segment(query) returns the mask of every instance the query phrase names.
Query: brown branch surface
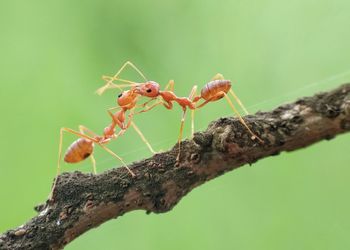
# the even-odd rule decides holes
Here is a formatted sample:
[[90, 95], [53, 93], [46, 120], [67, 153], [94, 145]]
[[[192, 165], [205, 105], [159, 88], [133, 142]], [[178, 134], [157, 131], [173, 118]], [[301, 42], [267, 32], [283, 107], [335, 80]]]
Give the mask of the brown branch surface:
[[129, 166], [136, 175], [133, 179], [124, 168], [113, 169], [97, 175], [89, 174], [84, 174], [80, 172], [64, 173], [59, 177], [52, 201], [48, 201], [44, 204], [36, 207], [38, 214], [24, 225], [18, 228], [8, 231], [0, 236], [0, 249], [60, 249], [83, 233], [110, 219], [115, 218], [133, 210], [145, 210], [149, 213], [162, 213], [170, 210], [191, 190], [207, 181], [246, 164], [251, 164], [262, 158], [278, 154], [283, 151], [290, 151], [304, 147], [325, 139], [329, 140], [339, 134], [350, 130], [350, 84], [345, 84], [332, 91], [301, 99], [293, 103], [281, 106], [270, 112], [259, 112], [244, 118], [251, 127], [265, 143], [261, 144], [256, 140], [252, 140], [246, 130], [236, 118], [221, 118], [211, 123], [206, 131], [195, 134], [194, 139], [183, 141], [180, 161], [176, 162], [177, 146], [167, 152], [157, 154], [150, 158], [134, 163]]

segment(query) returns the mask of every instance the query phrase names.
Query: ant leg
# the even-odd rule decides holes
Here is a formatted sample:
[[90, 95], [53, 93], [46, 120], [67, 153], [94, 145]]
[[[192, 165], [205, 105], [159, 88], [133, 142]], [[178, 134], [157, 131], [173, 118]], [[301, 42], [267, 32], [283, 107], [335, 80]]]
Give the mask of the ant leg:
[[110, 111], [122, 108], [120, 106], [116, 106], [116, 107], [109, 108], [108, 107], [107, 112]]
[[158, 98], [150, 98], [149, 100], [144, 103], [140, 105], [136, 105], [135, 107], [143, 107], [144, 109], [144, 107], [148, 108], [148, 106], [147, 105], [153, 101], [156, 100], [158, 100]]
[[140, 130], [133, 121], [132, 123], [131, 121], [131, 126], [133, 126], [134, 130], [138, 133], [142, 140], [147, 146], [153, 154], [156, 154], [156, 152], [155, 152], [150, 144], [143, 134]]
[[233, 97], [239, 105], [243, 110], [247, 116], [249, 113], [243, 104], [231, 88], [230, 91], [230, 92]]
[[174, 80], [169, 80], [168, 84], [166, 85], [165, 90], [169, 90], [168, 89], [172, 92], [174, 91], [174, 87], [175, 83]]
[[129, 115], [129, 120], [127, 125], [125, 129], [126, 131], [131, 125], [141, 138], [142, 140], [147, 146], [150, 149], [151, 153], [156, 154], [156, 152], [155, 152], [150, 144], [141, 131], [136, 125], [133, 121], [133, 116], [135, 115], [134, 110], [135, 109], [132, 109], [130, 114]]
[[92, 137], [94, 137], [98, 136], [98, 135], [86, 127], [82, 125], [79, 125], [79, 129], [80, 133], [84, 134], [87, 133]]
[[152, 104], [151, 108], [150, 106], [149, 108], [148, 104], [154, 101], [160, 102], [160, 99], [157, 97], [153, 97], [155, 98], [151, 98], [147, 101], [142, 104], [138, 105], [137, 103], [134, 108], [145, 108], [145, 109], [135, 113], [133, 114], [137, 114], [145, 112], [151, 109], [153, 109], [153, 106], [156, 106], [160, 104], [154, 105], [156, 104]]
[[264, 142], [263, 140], [258, 137], [258, 136], [254, 134], [246, 123], [237, 110], [234, 106], [232, 102], [226, 93], [224, 93], [223, 92], [224, 96], [232, 109], [237, 116], [241, 123], [242, 123], [252, 136], [253, 141], [255, 138], [259, 140], [259, 142], [263, 144]]
[[124, 166], [134, 178], [135, 175], [126, 164], [121, 157], [116, 154], [111, 150], [102, 144], [99, 144], [99, 146], [100, 146], [106, 151], [112, 155], [114, 157], [120, 161], [121, 161]]
[[210, 102], [213, 101], [215, 96], [211, 98], [207, 100], [206, 100], [198, 106], [195, 108], [197, 109], [201, 108]]
[[[198, 88], [197, 85], [194, 85], [190, 93], [188, 98], [192, 101], [196, 94], [197, 88]], [[194, 131], [194, 109], [192, 110], [191, 119], [191, 134], [193, 137]], [[182, 136], [182, 130], [180, 132]], [[183, 123], [182, 125], [182, 129], [183, 129]], [[184, 113], [186, 112], [185, 110]], [[184, 120], [184, 117], [183, 118]]]
[[94, 156], [93, 155], [92, 153], [90, 156], [90, 157], [92, 164], [93, 169], [93, 173], [96, 175], [97, 174], [96, 161]]
[[148, 106], [148, 107], [133, 114], [138, 114], [146, 112], [154, 108], [159, 105], [163, 104], [164, 106], [164, 102], [163, 101], [159, 101], [155, 103], [151, 106]]
[[[83, 134], [85, 134], [85, 132], [89, 134], [93, 137], [99, 136], [97, 134], [93, 132], [89, 129], [82, 125], [79, 126], [79, 131]], [[92, 163], [93, 173], [96, 175], [97, 174], [96, 161], [92, 153], [90, 156], [90, 158]]]
[[[183, 131], [185, 119], [186, 114], [187, 110], [187, 108], [184, 108], [182, 117], [180, 127], [180, 131], [178, 139], [178, 146], [179, 150], [177, 158], [177, 160], [179, 160], [181, 149], [181, 143]], [[193, 98], [196, 92], [197, 88], [196, 84], [192, 89], [190, 93], [188, 98], [191, 99]]]
[[185, 117], [187, 109], [185, 108], [183, 112], [180, 126], [180, 131], [178, 139], [178, 150], [179, 148], [178, 154], [176, 160], [179, 161], [181, 149], [181, 144], [183, 129], [184, 127]]
[[[144, 75], [132, 62], [128, 61], [126, 61], [113, 77], [105, 76], [102, 77], [103, 79], [107, 81], [107, 82], [103, 87], [99, 88], [96, 92], [100, 95], [102, 95], [105, 90], [112, 88], [118, 88], [122, 91], [122, 87], [128, 87], [137, 85], [137, 83], [131, 81], [120, 79], [118, 77], [124, 69], [128, 66], [134, 69], [146, 82], [148, 81]], [[122, 85], [118, 85], [113, 83], [113, 80], [116, 80], [129, 83], [130, 84]]]
[[[193, 138], [194, 134], [194, 122], [195, 108], [191, 110], [191, 138]], [[197, 89], [197, 86], [195, 85], [192, 90], [191, 96], [192, 102], [194, 98], [195, 98]]]
[[225, 79], [223, 75], [219, 73], [218, 73], [211, 79], [212, 81], [217, 80], [224, 80]]
[[192, 109], [191, 112], [191, 138], [195, 137], [194, 136], [194, 129], [195, 131], [194, 126], [194, 121], [195, 109]]
[[[181, 121], [180, 130], [180, 134], [178, 140], [180, 146], [181, 138], [182, 140], [182, 135], [185, 119], [185, 115], [187, 111], [187, 107], [183, 112], [183, 115]], [[193, 98], [196, 94], [197, 89], [197, 85], [194, 85], [188, 97], [191, 101]], [[194, 114], [192, 111], [192, 119], [191, 123], [192, 131], [192, 135], [193, 137], [194, 129]]]

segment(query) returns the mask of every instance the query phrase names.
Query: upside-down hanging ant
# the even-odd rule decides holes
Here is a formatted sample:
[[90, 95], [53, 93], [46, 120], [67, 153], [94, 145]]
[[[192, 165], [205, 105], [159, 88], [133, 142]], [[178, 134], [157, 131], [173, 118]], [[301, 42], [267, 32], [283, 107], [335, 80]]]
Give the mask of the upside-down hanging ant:
[[[188, 108], [192, 110], [192, 136], [194, 132], [194, 110], [200, 108], [211, 102], [216, 101], [220, 99], [225, 98], [230, 106], [241, 122], [246, 128], [251, 135], [251, 139], [257, 139], [259, 142], [264, 143], [258, 136], [254, 134], [239, 113], [233, 104], [228, 94], [229, 92], [241, 108], [248, 114], [247, 110], [231, 88], [231, 81], [226, 79], [220, 74], [215, 75], [213, 79], [202, 88], [200, 95], [196, 95], [197, 87], [198, 86], [194, 85], [188, 97], [177, 97], [173, 91], [175, 82], [171, 79], [164, 90], [160, 90], [160, 85], [156, 82], [147, 80], [140, 70], [130, 62], [126, 62], [113, 77], [106, 76], [102, 77], [108, 82], [104, 86], [98, 89], [97, 93], [101, 95], [106, 89], [114, 88], [131, 87], [131, 90], [142, 96], [151, 98], [151, 100], [160, 99], [155, 104], [139, 112], [145, 112], [150, 110], [156, 106], [161, 104], [168, 109], [173, 109], [173, 102], [179, 103], [183, 110], [178, 141], [179, 148], [178, 159], [180, 154], [180, 148], [186, 112]], [[127, 65], [131, 67], [142, 76], [145, 82], [141, 83], [137, 83], [119, 78], [120, 73], [124, 70]], [[128, 84], [116, 84], [112, 81], [120, 81]], [[203, 102], [197, 106], [197, 102], [203, 99]]]

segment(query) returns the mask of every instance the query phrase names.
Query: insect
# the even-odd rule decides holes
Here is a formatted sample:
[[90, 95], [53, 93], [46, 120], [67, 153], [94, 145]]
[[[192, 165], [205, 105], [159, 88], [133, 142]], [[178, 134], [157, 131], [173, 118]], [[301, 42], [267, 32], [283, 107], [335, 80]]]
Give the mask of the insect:
[[[231, 108], [237, 116], [240, 121], [251, 135], [251, 139], [257, 139], [260, 143], [264, 143], [258, 136], [254, 134], [236, 109], [228, 94], [231, 94], [241, 108], [248, 114], [247, 110], [231, 88], [231, 81], [226, 79], [220, 74], [215, 75], [211, 81], [205, 84], [198, 96], [196, 93], [198, 86], [193, 86], [188, 97], [178, 97], [174, 92], [174, 88], [175, 82], [171, 79], [163, 91], [160, 88], [160, 84], [154, 81], [149, 81], [135, 65], [128, 61], [121, 68], [113, 77], [107, 76], [102, 77], [107, 81], [105, 85], [98, 89], [96, 93], [101, 94], [108, 89], [130, 87], [132, 91], [142, 96], [150, 98], [150, 101], [146, 102], [143, 106], [151, 101], [157, 100], [157, 102], [141, 111], [137, 112], [139, 113], [148, 111], [159, 105], [162, 105], [169, 110], [173, 108], [173, 102], [175, 102], [182, 107], [183, 112], [182, 115], [178, 140], [179, 153], [177, 158], [179, 160], [181, 143], [186, 113], [188, 109], [192, 110], [191, 120], [192, 137], [194, 133], [194, 111], [208, 104], [208, 103], [217, 101], [223, 98], [225, 98]], [[140, 83], [134, 82], [119, 78], [119, 74], [127, 67], [125, 66], [129, 66], [139, 73], [145, 81]], [[116, 84], [112, 81], [117, 81], [124, 82], [124, 84]], [[204, 101], [201, 104], [197, 104], [200, 100]]]
[[[64, 161], [68, 163], [75, 163], [80, 162], [89, 157], [92, 161], [93, 171], [96, 175], [96, 162], [93, 153], [95, 143], [103, 149], [117, 159], [122, 162], [123, 165], [129, 172], [132, 176], [136, 176], [127, 166], [121, 157], [116, 154], [106, 146], [106, 144], [124, 134], [127, 129], [132, 126], [151, 151], [153, 154], [155, 152], [142, 133], [133, 121], [134, 111], [137, 106], [137, 98], [140, 96], [134, 88], [123, 92], [117, 96], [117, 106], [107, 110], [112, 119], [112, 121], [104, 130], [102, 135], [98, 135], [93, 132], [84, 126], [79, 126], [79, 131], [64, 127], [60, 129], [60, 135], [58, 159], [57, 172], [54, 184], [51, 191], [50, 198], [52, 198], [52, 194], [57, 182], [57, 178], [60, 172], [60, 168], [62, 153], [63, 133], [66, 132], [73, 134], [80, 137], [72, 143], [67, 150], [64, 156]], [[127, 123], [126, 120], [126, 113], [130, 111]], [[116, 127], [122, 129], [116, 134]], [[116, 109], [120, 110], [114, 113], [111, 111]]]

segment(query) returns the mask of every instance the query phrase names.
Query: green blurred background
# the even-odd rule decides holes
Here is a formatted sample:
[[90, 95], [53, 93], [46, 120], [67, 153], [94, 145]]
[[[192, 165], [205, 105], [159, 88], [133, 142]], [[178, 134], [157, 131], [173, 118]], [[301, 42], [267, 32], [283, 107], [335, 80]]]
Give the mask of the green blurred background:
[[[60, 126], [75, 128], [81, 123], [99, 133], [110, 121], [105, 109], [114, 106], [117, 91], [111, 91], [100, 97], [93, 92], [103, 84], [102, 75], [111, 75], [127, 60], [131, 60], [151, 79], [165, 85], [170, 78], [176, 81], [175, 92], [180, 95], [187, 95], [194, 83], [203, 86], [217, 71], [235, 82], [234, 88], [250, 111], [267, 110], [299, 97], [330, 89], [350, 80], [350, 0], [278, 0], [160, 1], [73, 1], [69, 0], [51, 1], [2, 0], [0, 4], [0, 110], [1, 114], [0, 133], [0, 232], [20, 225], [36, 214], [32, 208], [47, 198], [55, 173]], [[133, 212], [90, 231], [70, 244], [66, 249], [260, 249], [350, 249], [349, 153], [349, 135], [341, 135], [334, 140], [322, 142], [306, 149], [262, 160], [250, 167], [244, 167], [207, 183], [187, 195], [170, 213], [145, 215], [144, 211]], [[181, 111], [178, 107], [170, 112], [161, 107], [136, 118], [137, 123], [156, 150], [166, 150], [176, 143]], [[129, 130], [124, 136], [109, 146], [129, 163], [149, 156], [151, 154], [133, 130]], [[230, 115], [230, 109], [223, 100], [197, 112], [196, 130], [204, 130], [211, 120]], [[97, 167], [100, 172], [120, 164], [105, 153], [97, 150]], [[79, 165], [63, 165], [64, 171], [91, 171], [90, 161]], [[141, 79], [129, 69], [123, 76], [134, 81]], [[66, 135], [65, 147], [76, 138]]]

